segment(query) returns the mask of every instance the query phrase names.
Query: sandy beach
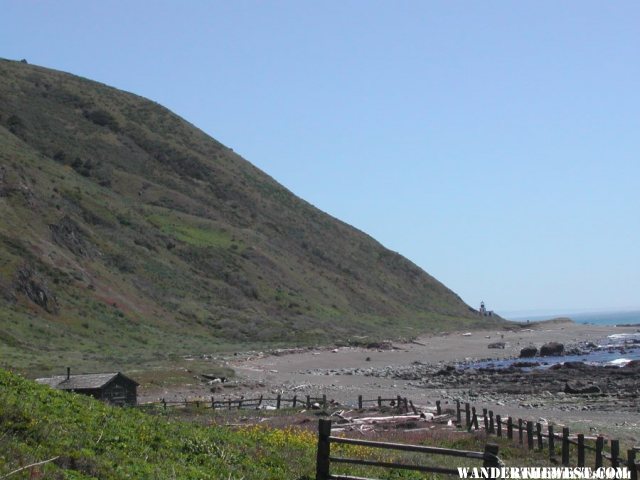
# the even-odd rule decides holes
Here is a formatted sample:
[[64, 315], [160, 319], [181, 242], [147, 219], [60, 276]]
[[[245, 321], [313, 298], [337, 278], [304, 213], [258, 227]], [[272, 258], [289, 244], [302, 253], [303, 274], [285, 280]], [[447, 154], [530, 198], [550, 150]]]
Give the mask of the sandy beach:
[[[543, 418], [558, 424], [566, 424], [584, 431], [608, 433], [636, 440], [640, 416], [638, 405], [626, 405], [618, 411], [615, 399], [604, 405], [601, 399], [584, 400], [544, 391], [513, 394], [496, 394], [476, 388], [471, 392], [464, 388], [423, 388], [414, 381], [365, 375], [339, 374], [340, 370], [359, 369], [374, 369], [406, 366], [416, 362], [442, 366], [472, 360], [517, 357], [523, 347], [533, 345], [539, 347], [548, 342], [559, 342], [568, 346], [584, 342], [600, 342], [613, 333], [636, 333], [639, 327], [622, 327], [583, 325], [570, 322], [545, 322], [513, 331], [498, 331], [494, 330], [451, 333], [421, 336], [415, 343], [393, 344], [393, 350], [345, 347], [279, 355], [258, 354], [229, 364], [244, 381], [261, 385], [269, 392], [296, 392], [300, 395], [323, 396], [352, 406], [360, 394], [365, 398], [403, 396], [410, 398], [416, 405], [432, 405], [437, 400], [452, 402], [456, 399], [470, 402], [478, 407], [486, 407], [502, 414], [535, 419]], [[488, 349], [488, 343], [505, 342], [505, 349]]]
[[[517, 330], [488, 330], [457, 332], [422, 336], [412, 343], [393, 344], [394, 350], [373, 350], [364, 348], [344, 347], [326, 350], [314, 350], [279, 356], [260, 354], [235, 362], [231, 361], [229, 365], [242, 377], [254, 380], [265, 381], [270, 384], [303, 383], [310, 380], [308, 375], [300, 372], [311, 369], [326, 369], [368, 367], [378, 367], [392, 365], [406, 365], [416, 361], [434, 364], [455, 363], [473, 360], [517, 357], [521, 349], [530, 345], [539, 346], [554, 341], [567, 345], [590, 341], [599, 342], [612, 333], [635, 333], [639, 327], [625, 327], [582, 325], [571, 322], [543, 322]], [[349, 388], [353, 383], [351, 378], [324, 380], [314, 377], [312, 383], [317, 386], [334, 384]], [[494, 342], [505, 342], [505, 349], [490, 349], [487, 345]]]
[[[323, 396], [348, 407], [356, 405], [359, 394], [366, 399], [381, 397], [393, 398], [398, 395], [411, 399], [415, 405], [432, 406], [436, 400], [451, 404], [458, 400], [508, 416], [547, 421], [574, 427], [586, 432], [600, 432], [635, 441], [639, 440], [640, 411], [636, 394], [621, 399], [620, 392], [591, 396], [572, 396], [558, 390], [558, 385], [530, 384], [529, 372], [508, 380], [509, 391], [494, 387], [503, 380], [500, 375], [474, 377], [473, 385], [464, 383], [466, 376], [460, 375], [454, 383], [443, 381], [451, 378], [439, 376], [439, 372], [465, 361], [518, 357], [521, 349], [528, 346], [539, 347], [548, 342], [560, 342], [568, 347], [587, 342], [600, 343], [612, 334], [637, 333], [640, 327], [601, 326], [577, 324], [567, 321], [553, 321], [533, 324], [510, 330], [461, 331], [423, 336], [410, 343], [393, 343], [391, 349], [355, 347], [344, 347], [239, 353], [225, 357], [224, 363], [235, 371], [237, 377], [228, 383], [215, 385], [197, 384], [162, 392], [162, 397], [182, 399], [186, 397], [250, 398], [263, 394], [267, 397], [280, 393], [287, 397]], [[410, 369], [413, 364], [428, 370], [422, 379], [395, 373]], [[590, 375], [578, 370], [566, 372], [570, 378], [580, 380]], [[493, 342], [505, 342], [505, 349], [487, 348]], [[147, 392], [149, 400], [159, 392]], [[622, 387], [628, 390], [628, 382]]]

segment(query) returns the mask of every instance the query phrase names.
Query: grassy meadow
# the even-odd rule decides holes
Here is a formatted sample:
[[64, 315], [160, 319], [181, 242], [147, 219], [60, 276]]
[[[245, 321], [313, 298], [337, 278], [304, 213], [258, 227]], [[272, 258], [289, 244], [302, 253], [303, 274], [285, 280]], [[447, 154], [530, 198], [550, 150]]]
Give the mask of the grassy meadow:
[[[318, 415], [311, 413], [305, 418], [298, 413], [287, 426], [286, 412], [237, 412], [234, 416], [226, 411], [200, 413], [196, 411], [154, 412], [146, 413], [138, 409], [112, 407], [88, 397], [54, 390], [31, 382], [15, 374], [0, 369], [0, 478], [24, 466], [54, 458], [55, 460], [14, 474], [10, 478], [85, 479], [132, 479], [309, 480], [315, 477], [316, 433]], [[430, 433], [388, 433], [376, 440], [437, 445], [443, 447], [482, 451], [486, 440], [482, 435], [438, 431]], [[464, 465], [478, 467], [478, 462], [431, 457], [398, 454], [357, 446], [337, 446], [331, 453], [340, 456], [390, 461], [400, 460], [453, 467]], [[509, 465], [545, 465], [544, 454], [526, 451], [502, 441], [500, 445], [500, 457]], [[386, 479], [423, 479], [424, 475], [408, 471], [374, 470], [362, 467], [340, 467], [340, 472]], [[270, 427], [267, 418], [279, 416], [278, 427]]]

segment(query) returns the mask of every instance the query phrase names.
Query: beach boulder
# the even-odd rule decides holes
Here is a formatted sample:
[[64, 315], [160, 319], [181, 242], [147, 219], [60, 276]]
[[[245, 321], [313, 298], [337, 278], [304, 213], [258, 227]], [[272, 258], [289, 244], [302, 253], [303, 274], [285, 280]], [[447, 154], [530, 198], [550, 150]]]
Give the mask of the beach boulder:
[[517, 368], [530, 368], [537, 367], [541, 365], [539, 362], [533, 361], [524, 361], [520, 362], [516, 362], [512, 363], [512, 367]]
[[506, 345], [505, 342], [494, 342], [488, 344], [488, 348], [493, 349], [504, 349]]
[[568, 394], [597, 394], [601, 393], [601, 389], [596, 385], [590, 384], [592, 385], [586, 385], [579, 383], [573, 383], [565, 382], [564, 392]]
[[526, 347], [520, 350], [520, 358], [530, 358], [535, 357], [538, 351], [537, 347], [531, 346], [530, 347]]
[[631, 369], [640, 370], [640, 360], [632, 360], [627, 363], [624, 368], [629, 369]]
[[543, 345], [540, 349], [540, 356], [558, 356], [563, 355], [564, 351], [564, 346], [562, 343], [554, 342], [550, 342]]

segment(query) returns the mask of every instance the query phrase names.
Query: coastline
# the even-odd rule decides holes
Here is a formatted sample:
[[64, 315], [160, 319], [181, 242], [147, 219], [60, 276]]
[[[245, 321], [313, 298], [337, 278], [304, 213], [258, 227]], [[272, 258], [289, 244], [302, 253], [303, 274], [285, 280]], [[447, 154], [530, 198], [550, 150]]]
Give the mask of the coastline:
[[[568, 396], [561, 392], [564, 382], [558, 384], [558, 377], [579, 381], [592, 376], [585, 369], [559, 370], [549, 386], [531, 383], [539, 377], [529, 372], [521, 372], [505, 377], [500, 373], [490, 371], [456, 378], [438, 376], [456, 370], [454, 366], [463, 362], [518, 357], [521, 348], [531, 345], [537, 346], [554, 341], [570, 346], [588, 342], [598, 343], [613, 334], [638, 333], [638, 328], [579, 324], [565, 320], [548, 322], [535, 322], [515, 328], [482, 330], [469, 332], [463, 331], [424, 335], [409, 343], [393, 343], [391, 348], [383, 344], [379, 348], [345, 347], [258, 352], [249, 352], [226, 358], [226, 365], [236, 371], [236, 378], [228, 383], [211, 386], [204, 383], [158, 391], [142, 390], [142, 398], [152, 402], [160, 398], [209, 398], [212, 394], [219, 398], [237, 398], [241, 396], [270, 395], [275, 393], [322, 396], [347, 406], [353, 406], [359, 395], [369, 398], [400, 395], [409, 398], [417, 405], [433, 405], [436, 400], [452, 402], [457, 399], [515, 416], [547, 419], [558, 424], [573, 425], [637, 440], [640, 422], [637, 399], [607, 393], [597, 396]], [[505, 349], [489, 349], [488, 344], [497, 341], [505, 342]]]

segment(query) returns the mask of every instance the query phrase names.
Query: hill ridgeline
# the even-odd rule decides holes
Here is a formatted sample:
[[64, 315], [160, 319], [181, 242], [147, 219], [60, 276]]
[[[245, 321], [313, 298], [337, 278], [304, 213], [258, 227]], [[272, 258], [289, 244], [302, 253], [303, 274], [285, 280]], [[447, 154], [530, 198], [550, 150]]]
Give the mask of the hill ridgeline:
[[323, 212], [299, 198], [231, 150], [155, 102], [76, 76], [14, 61], [0, 60], [0, 349], [4, 363], [42, 370], [56, 358], [86, 363], [130, 364], [174, 354], [199, 353], [254, 343], [304, 344], [360, 337], [411, 336], [427, 331], [490, 325], [501, 319], [481, 317], [454, 293], [400, 254], [389, 251], [369, 236]]

